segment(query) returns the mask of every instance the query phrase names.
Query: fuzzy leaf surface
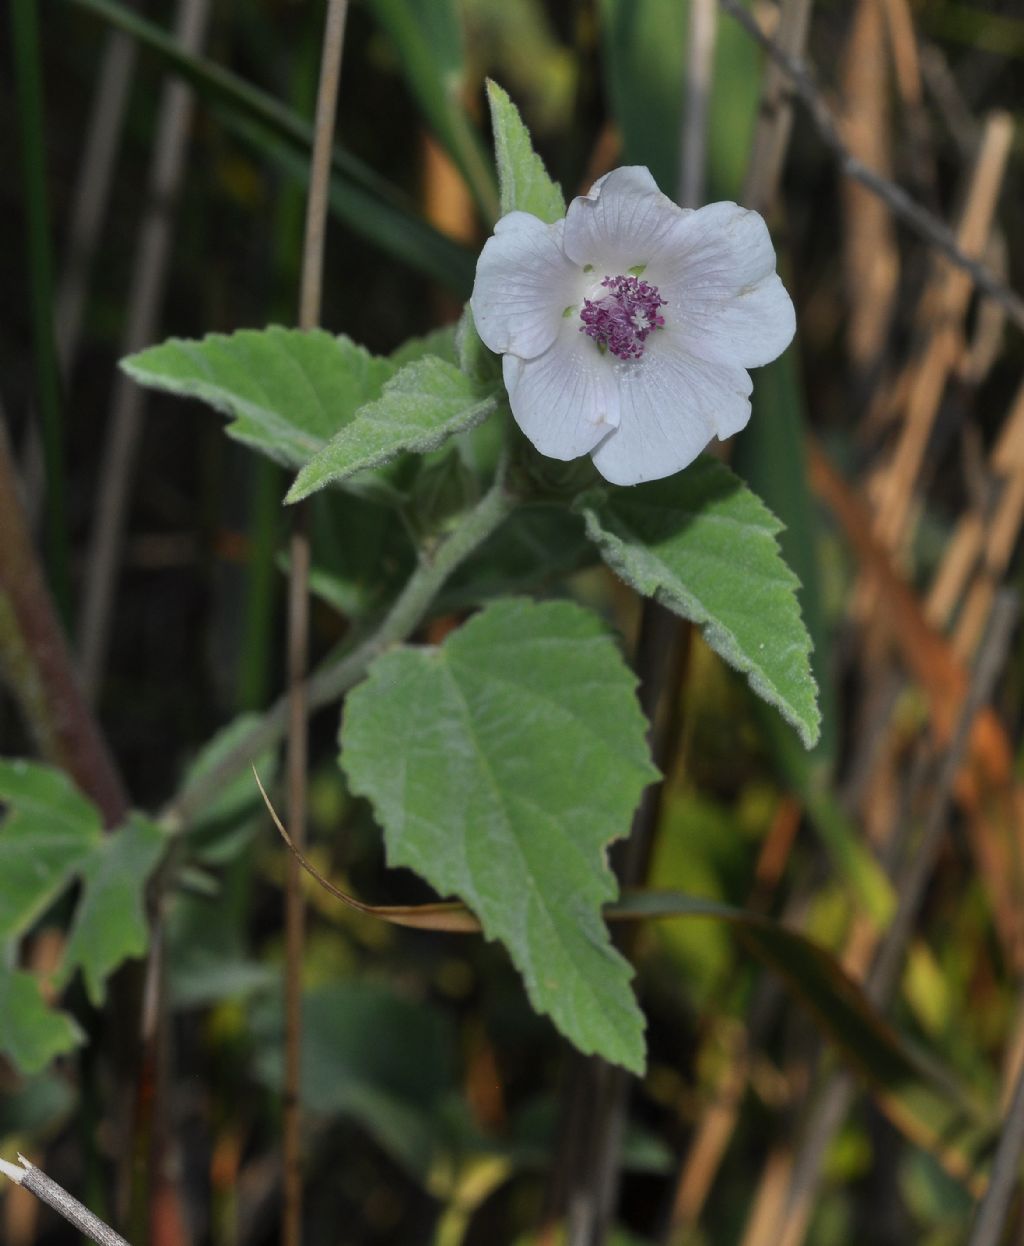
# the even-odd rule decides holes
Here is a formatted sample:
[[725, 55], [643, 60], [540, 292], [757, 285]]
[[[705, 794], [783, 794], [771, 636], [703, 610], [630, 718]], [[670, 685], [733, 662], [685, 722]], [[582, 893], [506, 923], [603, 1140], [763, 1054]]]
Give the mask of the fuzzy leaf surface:
[[390, 359], [373, 355], [344, 336], [336, 337], [322, 330], [305, 331], [272, 326], [262, 330], [242, 330], [230, 335], [211, 334], [201, 340], [172, 339], [122, 360], [121, 368], [141, 385], [182, 396], [198, 398], [229, 417], [228, 434], [287, 467], [300, 468], [340, 429], [350, 422], [359, 407], [376, 399], [397, 367]]
[[492, 604], [433, 650], [398, 650], [376, 660], [367, 679], [348, 699], [342, 732], [342, 764], [354, 791], [369, 798], [383, 826], [390, 864], [410, 866], [444, 895], [457, 895], [475, 911], [488, 938], [502, 940], [525, 981], [529, 997], [579, 1049], [639, 1071], [644, 1063], [643, 1020], [630, 988], [631, 968], [611, 945], [600, 908], [617, 890], [606, 860], [606, 845], [627, 833], [643, 787], [656, 777], [645, 744], [645, 723], [635, 697], [635, 680], [598, 618], [574, 605], [510, 599]]
[[806, 748], [814, 745], [820, 730], [817, 689], [810, 667], [811, 641], [800, 613], [796, 592], [800, 584], [781, 556], [778, 544], [779, 520], [719, 461], [703, 456], [679, 475], [628, 489], [590, 491], [577, 500], [590, 534], [606, 563], [629, 585], [701, 627], [706, 642], [728, 663], [744, 674], [755, 693], [777, 709], [799, 734]]
[[450, 436], [475, 426], [495, 410], [498, 401], [494, 392], [484, 392], [454, 365], [429, 354], [403, 367], [385, 386], [380, 398], [360, 408], [353, 420], [340, 430], [301, 470], [285, 500], [293, 503], [333, 482], [388, 462], [402, 452], [425, 454], [440, 447]]
[[517, 210], [529, 212], [549, 224], [560, 219], [567, 213], [564, 197], [559, 186], [551, 179], [540, 157], [534, 150], [530, 134], [513, 102], [505, 91], [492, 80], [487, 85], [500, 187], [501, 215]]

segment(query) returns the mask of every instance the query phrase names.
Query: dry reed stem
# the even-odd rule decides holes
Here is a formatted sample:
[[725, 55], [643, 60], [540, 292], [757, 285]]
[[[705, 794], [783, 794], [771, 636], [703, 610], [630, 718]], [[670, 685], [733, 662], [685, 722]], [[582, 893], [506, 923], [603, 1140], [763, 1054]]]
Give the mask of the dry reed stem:
[[[995, 604], [988, 623], [986, 639], [959, 708], [947, 747], [928, 790], [928, 799], [919, 834], [896, 877], [897, 910], [878, 942], [877, 952], [865, 981], [865, 992], [878, 1009], [885, 1009], [896, 991], [929, 879], [935, 865], [945, 831], [949, 804], [961, 769], [971, 747], [976, 719], [993, 695], [997, 679], [1009, 656], [1010, 642], [1020, 617], [1017, 602], [1010, 593]], [[786, 1196], [783, 1220], [774, 1226], [774, 1239], [782, 1246], [803, 1246], [822, 1174], [824, 1154], [847, 1114], [858, 1087], [846, 1071], [831, 1079], [813, 1102], [796, 1153], [792, 1179]], [[967, 1177], [962, 1157], [936, 1137], [926, 1143], [943, 1165], [962, 1180]], [[899, 1104], [881, 1104], [890, 1113], [895, 1106], [899, 1118]]]
[[765, 1164], [741, 1242], [741, 1246], [778, 1246], [777, 1227], [784, 1213], [785, 1201], [793, 1170], [794, 1154], [789, 1144], [781, 1143], [773, 1148]]
[[[1000, 578], [1005, 570], [1022, 517], [1013, 522], [1012, 517], [1020, 505], [1012, 499], [1012, 482], [1024, 472], [1024, 384], [1018, 391], [989, 458], [989, 474], [1000, 495], [991, 517], [976, 507], [961, 516], [928, 595], [926, 606], [927, 621], [937, 628], [946, 627], [959, 603], [968, 593], [970, 582], [981, 558], [992, 558], [992, 531], [999, 515], [999, 547], [1009, 540], [1010, 548], [1000, 548], [997, 563]], [[969, 654], [974, 645], [964, 645], [964, 637], [954, 636], [954, 644], [961, 658]]]
[[906, 148], [906, 158], [917, 180], [929, 189], [934, 188], [936, 171], [930, 121], [924, 105], [920, 60], [911, 11], [907, 0], [882, 0], [888, 43], [895, 73], [897, 91], [906, 117], [908, 133]]
[[134, 71], [138, 43], [129, 36], [115, 29], [108, 36], [84, 142], [82, 160], [73, 194], [64, 267], [55, 300], [55, 322], [60, 360], [65, 382], [69, 381], [77, 348], [90, 275], [106, 212]]
[[[863, 373], [873, 368], [887, 340], [899, 278], [899, 261], [893, 218], [886, 205], [861, 184], [848, 180], [842, 184], [844, 277], [849, 310], [846, 328], [847, 353], [854, 368]], [[882, 0], [859, 0], [843, 63], [843, 108], [841, 132], [851, 152], [866, 164], [888, 176], [891, 168], [890, 120]]]
[[904, 104], [911, 108], [920, 108], [923, 103], [923, 91], [920, 66], [912, 16], [907, 0], [882, 0], [882, 4], [898, 89]]
[[804, 105], [820, 137], [836, 156], [841, 173], [860, 182], [885, 201], [896, 216], [930, 245], [968, 275], [981, 292], [1001, 302], [1016, 325], [1024, 329], [1024, 298], [1000, 280], [981, 262], [966, 253], [940, 219], [917, 202], [899, 185], [866, 166], [849, 151], [841, 139], [836, 122], [807, 65], [768, 37], [739, 0], [719, 0], [720, 5], [766, 52], [774, 63], [783, 68], [790, 81], [792, 91]]
[[[913, 377], [904, 424], [893, 455], [879, 477], [873, 494], [876, 508], [875, 530], [880, 540], [893, 551], [901, 549], [907, 538], [907, 523], [920, 481], [921, 468], [947, 379], [955, 366], [962, 343], [962, 323], [972, 291], [969, 275], [940, 258], [935, 299], [936, 311], [929, 339], [917, 360], [911, 365]], [[1013, 135], [1013, 121], [1007, 113], [992, 113], [987, 120], [984, 137], [969, 184], [957, 236], [958, 243], [965, 253], [975, 257], [983, 252], [1004, 178]]]
[[[974, 329], [958, 370], [958, 379], [966, 386], [976, 387], [984, 381], [1002, 353], [1008, 319], [1005, 308], [993, 300], [985, 299], [980, 301], [976, 314]], [[1005, 277], [1009, 266], [1008, 249], [1004, 232], [995, 227], [986, 250], [986, 261], [992, 270]]]
[[750, 1075], [750, 1055], [745, 1032], [739, 1027], [733, 1027], [732, 1032], [726, 1034], [727, 1053], [710, 1101], [696, 1129], [681, 1166], [673, 1202], [669, 1234], [667, 1240], [670, 1245], [685, 1238], [686, 1234], [697, 1226], [702, 1210], [738, 1122]]
[[[728, 1037], [732, 1052], [725, 1074], [714, 1088], [713, 1098], [695, 1130], [693, 1138], [679, 1166], [665, 1241], [671, 1246], [696, 1226], [740, 1116], [742, 1101], [750, 1081], [752, 1064], [748, 1032], [737, 1027]], [[756, 864], [754, 886], [745, 909], [752, 912], [766, 912], [794, 847], [802, 816], [802, 804], [789, 795], [781, 798]]]
[[[983, 517], [974, 512], [968, 517], [975, 520], [973, 529], [980, 529], [976, 552], [979, 564], [969, 591], [964, 582], [956, 586], [966, 597], [954, 630], [953, 643], [961, 657], [966, 658], [972, 654], [980, 639], [984, 622], [998, 587], [1006, 573], [1024, 521], [1024, 384], [1021, 384], [991, 456], [990, 469], [995, 496], [989, 516]], [[947, 597], [951, 589], [943, 586]]]
[[[121, 373], [117, 377], [96, 495], [96, 518], [90, 542], [78, 639], [79, 661], [84, 691], [90, 700], [95, 700], [107, 656], [112, 608], [125, 524], [140, 437], [145, 391]], [[148, 200], [140, 229], [128, 298], [120, 354], [131, 354], [151, 344], [156, 335], [171, 256], [175, 203], [185, 169], [188, 137], [194, 110], [194, 96], [186, 83], [168, 79], [162, 89], [147, 192]], [[175, 36], [185, 50], [195, 53], [202, 47], [210, 9], [209, 0], [180, 0], [175, 21]]]
[[[859, 562], [861, 573], [875, 581], [875, 590], [887, 607], [877, 615], [878, 625], [903, 664], [925, 692], [936, 749], [948, 744], [958, 710], [968, 687], [967, 672], [950, 643], [927, 623], [921, 603], [903, 580], [871, 530], [869, 513], [861, 500], [839, 475], [813, 440], [808, 451], [812, 486], [837, 518]], [[956, 795], [969, 820], [971, 846], [992, 901], [997, 931], [1009, 963], [1016, 964], [1024, 953], [1024, 907], [1014, 900], [1020, 888], [1017, 866], [1024, 828], [1013, 823], [1013, 749], [1004, 729], [992, 711], [983, 709], [974, 722], [967, 765], [959, 776]], [[991, 829], [986, 811], [994, 802], [1000, 820]]]
[[[761, 99], [746, 177], [741, 195], [741, 203], [766, 215], [771, 211], [776, 196], [791, 132], [793, 108], [791, 94], [790, 75], [778, 61], [772, 60], [766, 65], [762, 82]], [[783, 0], [774, 37], [776, 46], [791, 57], [801, 57], [806, 41], [812, 0]]]
[[679, 182], [677, 201], [683, 208], [698, 208], [703, 201], [707, 162], [708, 116], [717, 28], [717, 0], [690, 0], [689, 28]]
[[[307, 198], [298, 309], [299, 328], [309, 330], [318, 326], [321, 312], [323, 272], [332, 153], [349, 0], [329, 0], [324, 28]], [[302, 996], [305, 931], [305, 910], [299, 862], [290, 854], [288, 861], [285, 902], [285, 1034], [282, 1141], [284, 1204], [281, 1228], [282, 1246], [301, 1246], [303, 1191], [301, 1081]], [[310, 551], [307, 505], [299, 504], [292, 519], [287, 616], [287, 783], [289, 824], [299, 852], [305, 848], [308, 754], [309, 585]]]

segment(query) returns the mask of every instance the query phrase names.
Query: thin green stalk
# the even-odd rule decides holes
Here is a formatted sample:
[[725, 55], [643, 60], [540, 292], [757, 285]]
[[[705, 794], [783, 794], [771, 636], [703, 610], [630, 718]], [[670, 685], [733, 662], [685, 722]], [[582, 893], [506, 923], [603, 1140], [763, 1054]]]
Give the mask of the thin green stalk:
[[[307, 682], [308, 707], [311, 712], [332, 703], [362, 679], [373, 660], [391, 646], [405, 640], [426, 617], [436, 597], [453, 572], [480, 547], [514, 509], [515, 501], [500, 479], [433, 550], [423, 556], [417, 568], [378, 627], [339, 658], [331, 656], [313, 671]], [[183, 790], [163, 813], [163, 822], [171, 830], [182, 830], [193, 815], [233, 777], [247, 768], [254, 757], [279, 743], [286, 735], [288, 720], [288, 699], [282, 696], [211, 771]]]
[[30, 285], [36, 395], [40, 415], [46, 482], [46, 556], [51, 587], [65, 626], [69, 622], [71, 602], [69, 560], [66, 519], [60, 376], [54, 318], [54, 291], [49, 212], [45, 175], [45, 136], [37, 9], [37, 0], [12, 0], [10, 11], [15, 78], [20, 128], [20, 141]]

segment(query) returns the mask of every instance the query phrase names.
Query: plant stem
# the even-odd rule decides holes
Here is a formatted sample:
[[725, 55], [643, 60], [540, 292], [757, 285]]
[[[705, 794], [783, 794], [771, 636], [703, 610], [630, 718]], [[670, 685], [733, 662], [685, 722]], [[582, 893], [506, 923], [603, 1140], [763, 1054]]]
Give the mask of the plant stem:
[[[300, 329], [312, 330], [320, 323], [323, 271], [331, 171], [331, 158], [349, 0], [329, 0], [323, 39], [303, 244], [298, 317]], [[305, 925], [305, 907], [298, 860], [288, 857], [285, 897], [286, 951], [284, 981], [285, 1005], [285, 1044], [283, 1114], [284, 1209], [281, 1236], [282, 1246], [301, 1246], [303, 1198], [301, 1083], [302, 996]], [[302, 504], [294, 510], [290, 543], [287, 655], [288, 689], [288, 733], [287, 766], [288, 804], [291, 833], [301, 852], [305, 845], [307, 808], [308, 732], [309, 590], [310, 548], [308, 505]]]
[[[122, 548], [142, 432], [145, 391], [121, 372], [115, 384], [97, 487], [78, 638], [79, 664], [84, 691], [91, 702], [96, 700], [106, 663]], [[195, 101], [191, 89], [171, 76], [162, 85], [147, 188], [147, 199], [138, 234], [120, 350], [122, 358], [151, 345], [157, 334], [172, 256], [177, 203], [186, 168]], [[174, 29], [183, 49], [197, 53], [204, 41], [211, 8], [209, 0], [179, 0]]]
[[[310, 713], [335, 701], [362, 679], [372, 661], [389, 647], [406, 639], [427, 616], [437, 595], [454, 571], [481, 545], [513, 511], [516, 500], [500, 478], [470, 512], [466, 512], [449, 534], [432, 550], [422, 555], [419, 565], [378, 627], [341, 657], [331, 656], [313, 672], [307, 682], [308, 704]], [[181, 831], [195, 813], [233, 777], [249, 766], [252, 759], [284, 739], [287, 728], [287, 699], [282, 697], [212, 770], [185, 788], [163, 812], [162, 820], [170, 830]]]
[[82, 792], [98, 805], [108, 829], [120, 824], [129, 809], [127, 795], [104, 738], [80, 690], [70, 652], [32, 543], [20, 497], [4, 423], [0, 422], [0, 664], [42, 757], [65, 770]]

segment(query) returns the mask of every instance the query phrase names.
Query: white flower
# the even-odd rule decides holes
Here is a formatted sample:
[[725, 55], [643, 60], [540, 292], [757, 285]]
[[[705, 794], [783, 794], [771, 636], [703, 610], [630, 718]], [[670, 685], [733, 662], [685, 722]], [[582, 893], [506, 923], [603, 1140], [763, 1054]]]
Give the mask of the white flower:
[[502, 217], [480, 255], [471, 303], [477, 331], [488, 348], [503, 355], [503, 373], [513, 415], [527, 437], [545, 455], [567, 461], [589, 452], [602, 475], [615, 484], [633, 484], [670, 475], [687, 466], [714, 436], [729, 437], [748, 423], [752, 383], [746, 369], [773, 361], [790, 343], [795, 330], [794, 308], [775, 270], [775, 254], [763, 218], [728, 201], [693, 210], [681, 209], [660, 192], [646, 167], [622, 167], [606, 175], [570, 204], [565, 219], [550, 225], [520, 210]]

